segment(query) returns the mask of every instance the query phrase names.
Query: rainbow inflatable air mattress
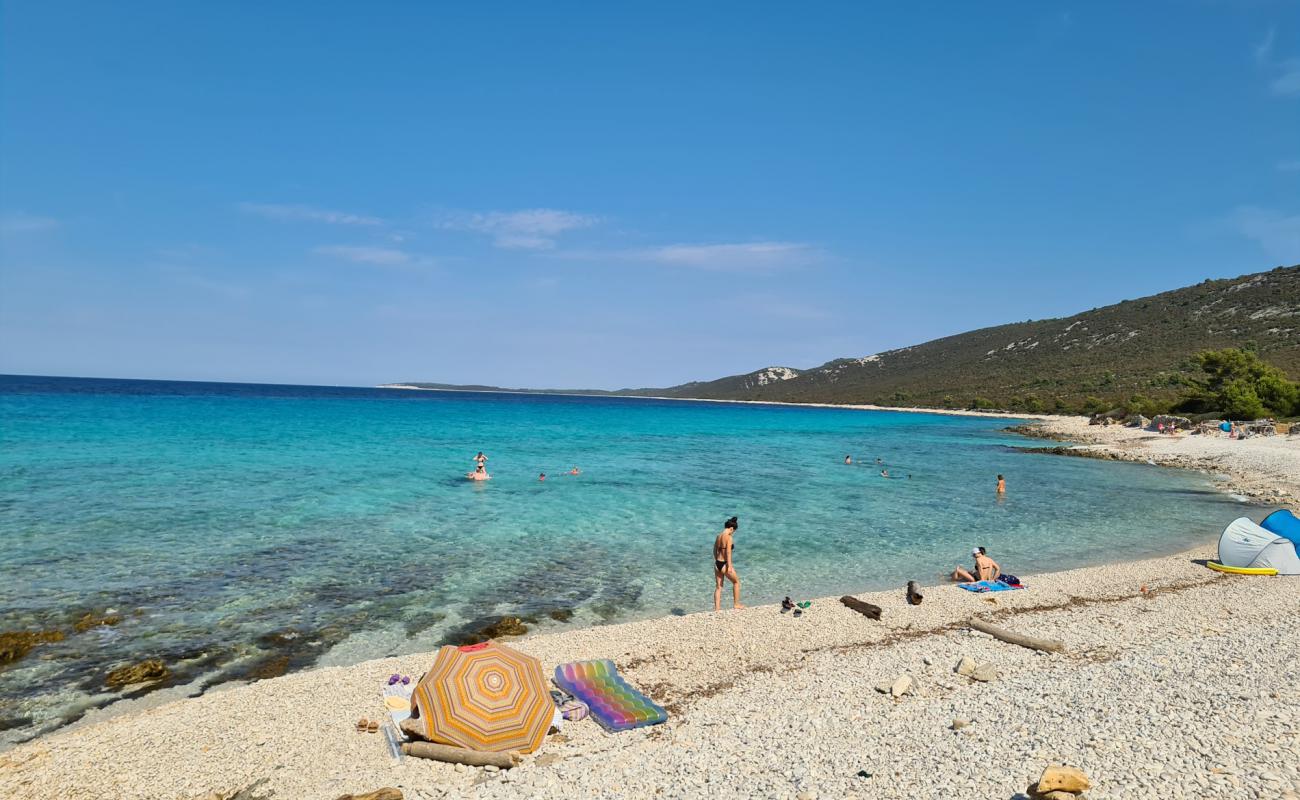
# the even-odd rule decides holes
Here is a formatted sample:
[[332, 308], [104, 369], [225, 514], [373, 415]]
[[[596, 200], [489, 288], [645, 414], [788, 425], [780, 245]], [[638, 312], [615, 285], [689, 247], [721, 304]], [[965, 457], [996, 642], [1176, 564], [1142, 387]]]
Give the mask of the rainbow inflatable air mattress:
[[591, 660], [564, 664], [556, 667], [554, 680], [557, 685], [588, 705], [592, 717], [606, 730], [614, 732], [663, 723], [667, 718], [666, 711], [624, 680], [611, 660]]

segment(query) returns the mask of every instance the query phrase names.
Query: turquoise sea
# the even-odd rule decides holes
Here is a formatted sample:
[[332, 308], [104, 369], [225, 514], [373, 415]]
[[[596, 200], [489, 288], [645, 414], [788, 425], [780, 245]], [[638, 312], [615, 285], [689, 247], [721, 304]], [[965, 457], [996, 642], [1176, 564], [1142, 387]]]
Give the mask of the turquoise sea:
[[[1173, 551], [1212, 538], [1242, 507], [1215, 490], [1210, 477], [1140, 465], [1022, 454], [1010, 447], [1034, 443], [1001, 431], [1009, 421], [923, 414], [591, 397], [15, 377], [0, 377], [0, 631], [62, 629], [67, 635], [0, 669], [0, 735], [10, 742], [29, 738], [120, 696], [103, 688], [107, 670], [130, 661], [160, 657], [193, 693], [219, 682], [435, 648], [508, 614], [533, 619], [537, 630], [707, 610], [712, 596], [711, 544], [727, 516], [741, 518], [735, 557], [750, 604], [936, 581], [980, 544], [1011, 573], [1023, 574]], [[463, 478], [479, 449], [487, 453], [492, 481], [474, 484]], [[87, 612], [121, 617], [120, 623], [75, 633], [73, 624]], [[996, 473], [1007, 475], [1006, 499], [993, 492]], [[894, 477], [879, 477], [878, 457]]]

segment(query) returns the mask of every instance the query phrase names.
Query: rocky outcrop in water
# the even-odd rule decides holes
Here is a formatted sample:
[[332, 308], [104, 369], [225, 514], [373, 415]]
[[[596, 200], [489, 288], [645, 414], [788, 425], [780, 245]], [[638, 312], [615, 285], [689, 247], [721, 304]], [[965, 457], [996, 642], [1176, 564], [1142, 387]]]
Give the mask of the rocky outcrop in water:
[[1050, 447], [1016, 447], [1015, 450], [1026, 453], [1059, 455], [1106, 460], [1131, 460], [1110, 451], [1100, 449], [1065, 446], [1054, 446]]
[[111, 688], [119, 688], [135, 684], [157, 682], [169, 677], [169, 668], [159, 659], [149, 659], [138, 663], [120, 667], [109, 672], [104, 683]]
[[0, 665], [14, 662], [26, 656], [32, 648], [40, 644], [50, 643], [62, 641], [65, 637], [63, 632], [58, 630], [43, 630], [41, 631], [20, 631], [0, 632]]
[[1042, 425], [1030, 424], [1021, 424], [1017, 425], [1013, 425], [1003, 428], [1004, 432], [1012, 433], [1031, 438], [1055, 440], [1060, 440], [1060, 437], [1052, 433]]
[[78, 633], [82, 633], [97, 627], [104, 626], [117, 626], [123, 619], [120, 614], [113, 613], [111, 608], [103, 614], [97, 614], [93, 612], [87, 612], [74, 623], [74, 630]]

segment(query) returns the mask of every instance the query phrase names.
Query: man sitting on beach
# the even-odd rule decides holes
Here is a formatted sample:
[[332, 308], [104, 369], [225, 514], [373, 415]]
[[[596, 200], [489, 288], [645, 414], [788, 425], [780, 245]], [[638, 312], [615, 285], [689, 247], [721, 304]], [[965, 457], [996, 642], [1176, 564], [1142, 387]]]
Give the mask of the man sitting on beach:
[[950, 577], [951, 580], [959, 582], [972, 582], [986, 580], [996, 580], [1001, 573], [999, 565], [986, 555], [985, 548], [977, 547], [971, 551], [974, 558], [974, 575], [958, 565]]

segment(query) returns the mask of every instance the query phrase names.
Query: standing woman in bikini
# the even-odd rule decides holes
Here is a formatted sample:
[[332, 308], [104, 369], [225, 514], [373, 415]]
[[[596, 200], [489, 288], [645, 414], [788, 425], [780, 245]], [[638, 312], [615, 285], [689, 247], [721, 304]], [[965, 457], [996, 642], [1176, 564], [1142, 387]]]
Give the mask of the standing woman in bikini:
[[715, 575], [714, 610], [720, 612], [722, 591], [725, 578], [733, 583], [733, 605], [737, 610], [745, 607], [740, 602], [740, 581], [734, 567], [733, 557], [734, 543], [734, 535], [738, 527], [738, 519], [733, 516], [724, 523], [724, 530], [716, 537], [713, 552]]

